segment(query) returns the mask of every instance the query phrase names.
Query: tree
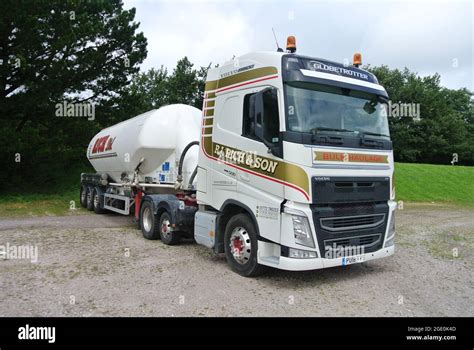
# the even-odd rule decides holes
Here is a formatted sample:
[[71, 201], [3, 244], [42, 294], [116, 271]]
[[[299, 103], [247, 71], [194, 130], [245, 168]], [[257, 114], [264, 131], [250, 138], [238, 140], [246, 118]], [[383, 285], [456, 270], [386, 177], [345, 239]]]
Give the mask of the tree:
[[[134, 21], [135, 9], [124, 10], [122, 1], [117, 0], [103, 1], [58, 0], [48, 1], [23, 1], [5, 0], [0, 3], [0, 114], [0, 146], [2, 150], [1, 159], [7, 168], [0, 176], [0, 182], [4, 184], [6, 174], [15, 172], [34, 181], [32, 169], [38, 174], [38, 167], [45, 171], [43, 178], [54, 178], [54, 172], [74, 162], [79, 155], [83, 158], [85, 146], [100, 124], [97, 120], [92, 121], [82, 118], [57, 118], [58, 102], [89, 103], [98, 106], [105, 103], [130, 82], [130, 75], [138, 72], [138, 66], [146, 56], [146, 39], [142, 33], [136, 33], [139, 24]], [[15, 154], [22, 154], [22, 162], [14, 163]]]
[[406, 68], [402, 71], [397, 69], [392, 70], [385, 66], [367, 68], [376, 75], [379, 81], [386, 89], [391, 101], [395, 103], [414, 103], [420, 105], [420, 119], [418, 120], [408, 117], [390, 117], [389, 120], [394, 149], [395, 160], [405, 162], [434, 163], [449, 164], [455, 153], [459, 155], [459, 164], [474, 164], [473, 143], [473, 108], [472, 92], [466, 89], [451, 90], [440, 86], [440, 77], [437, 73], [431, 76], [421, 77]]
[[168, 103], [168, 74], [167, 69], [162, 66], [158, 69], [151, 68], [148, 72], [135, 74], [132, 78], [130, 84], [122, 89], [116, 97], [110, 100], [104, 108], [104, 126], [109, 126], [151, 110], [156, 109]]
[[172, 74], [169, 78], [168, 87], [169, 92], [168, 103], [180, 103], [192, 105], [198, 108], [202, 108], [204, 86], [208, 68], [201, 67], [200, 70], [193, 69], [193, 65], [186, 56], [184, 58], [178, 61], [177, 65]]
[[162, 65], [158, 70], [153, 68], [146, 72], [137, 74], [133, 78], [131, 83], [121, 91], [119, 96], [111, 102], [114, 110], [107, 119], [107, 125], [111, 125], [115, 123], [132, 117], [150, 110], [159, 108], [164, 105], [180, 103], [194, 106], [195, 107], [201, 109], [203, 104], [203, 97], [205, 82], [208, 70], [210, 66], [193, 69], [194, 65], [185, 57], [178, 61], [171, 75]]

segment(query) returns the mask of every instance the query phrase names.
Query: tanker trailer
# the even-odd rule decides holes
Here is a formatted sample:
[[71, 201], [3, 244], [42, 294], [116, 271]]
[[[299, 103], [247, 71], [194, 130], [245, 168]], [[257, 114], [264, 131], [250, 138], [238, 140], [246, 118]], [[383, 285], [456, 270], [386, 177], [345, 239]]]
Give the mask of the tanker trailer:
[[[195, 188], [196, 169], [198, 160], [198, 142], [200, 134], [201, 111], [193, 107], [179, 104], [166, 106], [142, 114], [102, 130], [92, 139], [87, 149], [87, 157], [97, 173], [91, 174], [81, 173], [80, 201], [82, 206], [101, 214], [107, 210], [127, 215], [134, 209], [137, 221], [140, 213], [140, 204], [145, 194], [165, 195], [167, 209], [178, 215], [171, 207], [178, 206], [180, 198], [193, 205], [186, 212], [191, 215], [196, 207]], [[185, 219], [183, 215], [175, 226], [192, 226], [192, 217]], [[148, 238], [158, 238], [156, 232], [148, 232]]]
[[387, 118], [388, 95], [375, 76], [361, 68], [361, 54], [355, 53], [353, 66], [296, 54], [295, 37], [289, 37], [287, 52], [255, 52], [231, 60], [208, 71], [204, 90], [202, 114], [195, 108], [181, 105], [169, 106], [154, 110], [101, 131], [91, 142], [86, 154], [96, 170], [96, 174], [82, 174], [81, 204], [99, 213], [108, 210], [127, 215], [132, 209], [146, 239], [161, 239], [166, 244], [177, 244], [182, 237], [193, 237], [197, 243], [224, 254], [231, 269], [243, 276], [255, 276], [269, 267], [287, 270], [309, 270], [353, 264], [389, 256], [394, 253], [395, 222], [395, 191], [393, 179], [394, 162]]

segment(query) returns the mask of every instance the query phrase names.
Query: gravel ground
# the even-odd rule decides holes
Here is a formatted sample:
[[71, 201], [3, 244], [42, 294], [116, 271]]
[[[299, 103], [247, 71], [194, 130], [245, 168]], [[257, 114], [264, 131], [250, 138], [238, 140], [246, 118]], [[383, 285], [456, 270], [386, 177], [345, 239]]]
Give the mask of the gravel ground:
[[38, 249], [38, 263], [23, 259], [0, 259], [0, 316], [474, 316], [474, 211], [450, 206], [406, 204], [397, 214], [397, 230], [396, 253], [391, 257], [350, 266], [305, 272], [270, 271], [267, 275], [252, 279], [241, 277], [229, 270], [223, 256], [216, 256], [209, 250], [190, 241], [174, 247], [167, 246], [158, 241], [146, 241], [134, 226], [130, 218], [113, 215], [81, 215], [10, 219], [0, 219], [0, 246], [36, 245]]

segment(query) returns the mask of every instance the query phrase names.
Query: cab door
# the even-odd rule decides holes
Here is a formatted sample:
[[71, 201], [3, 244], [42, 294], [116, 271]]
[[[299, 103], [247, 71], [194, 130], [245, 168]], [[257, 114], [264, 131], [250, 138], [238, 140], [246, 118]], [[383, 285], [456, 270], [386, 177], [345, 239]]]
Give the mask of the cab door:
[[280, 205], [284, 198], [284, 186], [279, 178], [283, 162], [281, 156], [282, 152], [281, 147], [279, 113], [278, 90], [270, 86], [246, 91], [243, 97], [242, 128], [242, 136], [238, 143], [238, 148], [246, 152], [245, 164], [238, 169], [237, 176], [237, 195], [239, 202], [243, 203], [253, 210], [258, 222], [260, 234], [265, 237], [279, 243], [280, 223]]

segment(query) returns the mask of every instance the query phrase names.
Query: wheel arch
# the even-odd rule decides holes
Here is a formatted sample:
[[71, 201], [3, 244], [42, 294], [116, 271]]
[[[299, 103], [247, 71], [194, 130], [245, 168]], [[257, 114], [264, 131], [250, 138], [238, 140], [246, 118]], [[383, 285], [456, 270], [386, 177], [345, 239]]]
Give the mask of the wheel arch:
[[140, 206], [142, 206], [144, 202], [151, 202], [153, 207], [153, 211], [154, 215], [160, 214], [164, 211], [168, 212], [171, 218], [172, 223], [175, 223], [176, 217], [176, 213], [179, 208], [179, 200], [175, 196], [171, 195], [145, 195], [142, 199]]
[[242, 203], [236, 200], [232, 199], [227, 199], [222, 205], [220, 209], [220, 214], [218, 218], [217, 227], [216, 239], [215, 246], [215, 251], [218, 253], [224, 253], [224, 239], [225, 229], [229, 220], [234, 216], [242, 213], [248, 215], [254, 225], [256, 232], [257, 238], [260, 238], [260, 235], [258, 223], [256, 217], [253, 212], [249, 207]]

